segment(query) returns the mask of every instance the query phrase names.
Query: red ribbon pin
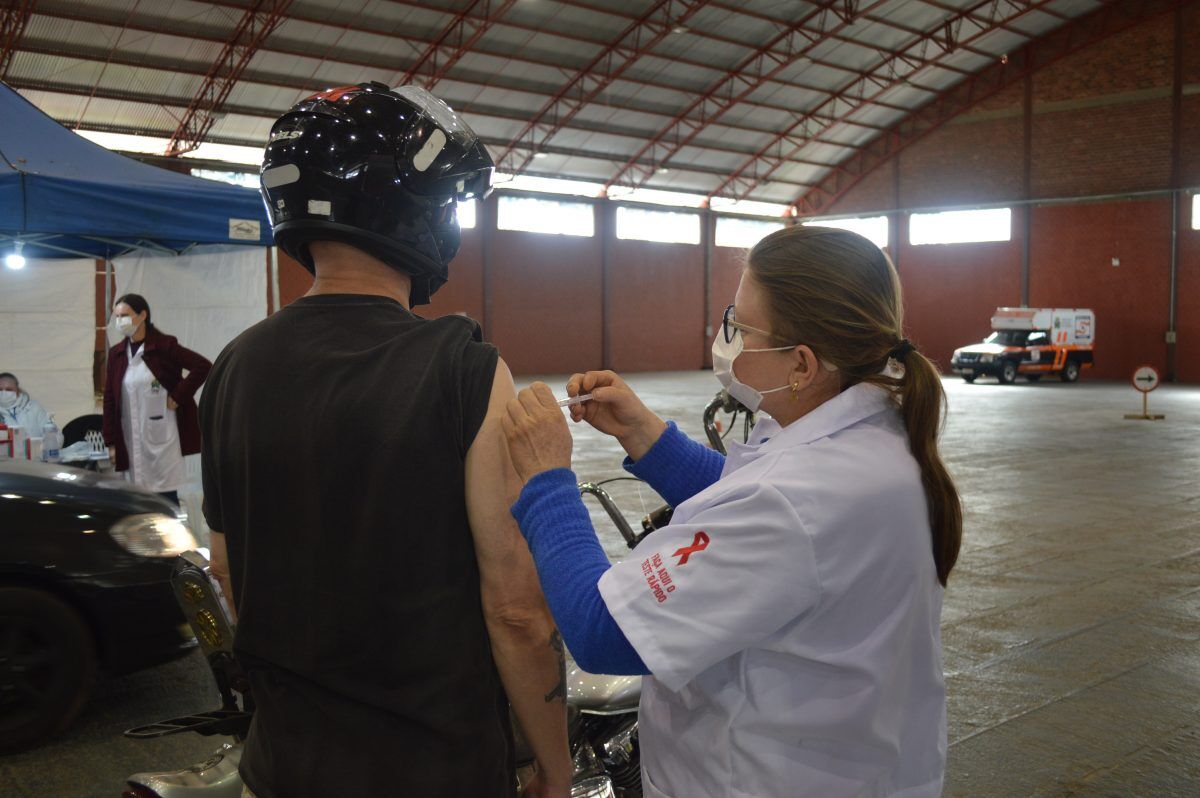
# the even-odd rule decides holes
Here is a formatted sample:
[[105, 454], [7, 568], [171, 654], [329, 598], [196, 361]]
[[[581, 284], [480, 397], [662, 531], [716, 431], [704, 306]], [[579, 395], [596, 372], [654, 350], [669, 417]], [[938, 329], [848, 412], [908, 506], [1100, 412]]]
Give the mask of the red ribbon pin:
[[704, 531], [699, 531], [694, 535], [693, 545], [679, 549], [671, 556], [681, 557], [678, 563], [679, 566], [686, 564], [692, 554], [706, 549], [710, 541], [709, 537]]

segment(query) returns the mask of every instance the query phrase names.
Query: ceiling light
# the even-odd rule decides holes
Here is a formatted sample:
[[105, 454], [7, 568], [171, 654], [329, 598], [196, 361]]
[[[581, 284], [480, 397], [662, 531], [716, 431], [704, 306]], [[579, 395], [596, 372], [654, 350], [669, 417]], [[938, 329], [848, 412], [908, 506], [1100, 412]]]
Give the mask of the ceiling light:
[[22, 253], [24, 243], [20, 240], [16, 241], [13, 253], [5, 257], [5, 264], [8, 269], [13, 270], [19, 270], [24, 268], [26, 264], [26, 260]]
[[538, 151], [540, 152], [534, 152], [533, 157], [536, 159], [541, 159], [547, 157], [547, 153]]
[[685, 25], [677, 25], [672, 28], [672, 33], [677, 34], [682, 34], [687, 33], [691, 30]]
[[661, 166], [656, 169], [656, 174], [666, 174], [670, 172], [669, 168], [665, 166]]

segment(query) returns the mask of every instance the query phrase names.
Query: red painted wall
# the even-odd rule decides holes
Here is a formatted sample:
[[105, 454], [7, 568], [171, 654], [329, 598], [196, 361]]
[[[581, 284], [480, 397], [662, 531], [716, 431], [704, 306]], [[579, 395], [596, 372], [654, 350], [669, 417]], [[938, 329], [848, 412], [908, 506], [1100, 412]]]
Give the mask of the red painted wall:
[[[734, 303], [734, 299], [742, 274], [748, 253], [748, 249], [724, 247], [714, 247], [712, 261], [711, 294], [707, 324], [711, 326], [714, 335], [719, 330], [726, 307]], [[713, 336], [709, 334], [704, 352], [704, 365], [710, 369], [712, 365], [711, 346]]]
[[490, 313], [487, 319], [487, 333], [515, 374], [561, 374], [600, 368], [602, 360], [602, 285], [600, 240], [596, 238], [521, 233], [501, 230], [494, 233], [490, 265]]
[[[1039, 207], [1033, 211], [1030, 304], [1036, 307], [1088, 307], [1096, 312], [1096, 363], [1092, 376], [1111, 379], [1126, 379], [1138, 365], [1149, 364], [1164, 372], [1166, 367], [1165, 335], [1168, 319], [1170, 207], [1168, 199]], [[1118, 258], [1121, 265], [1113, 267], [1112, 258]]]
[[621, 372], [698, 369], [704, 362], [703, 330], [705, 325], [703, 254], [701, 246], [624, 240], [612, 241], [609, 277], [609, 338], [611, 369]]
[[1179, 242], [1180, 246], [1177, 291], [1177, 327], [1178, 341], [1176, 355], [1178, 377], [1181, 381], [1200, 382], [1200, 231], [1191, 230], [1191, 202], [1182, 203]]
[[906, 334], [924, 354], [947, 372], [954, 348], [981, 341], [990, 331], [990, 320], [996, 307], [1019, 304], [1021, 251], [1019, 243], [1014, 242], [959, 245], [901, 245], [899, 271], [904, 299]]

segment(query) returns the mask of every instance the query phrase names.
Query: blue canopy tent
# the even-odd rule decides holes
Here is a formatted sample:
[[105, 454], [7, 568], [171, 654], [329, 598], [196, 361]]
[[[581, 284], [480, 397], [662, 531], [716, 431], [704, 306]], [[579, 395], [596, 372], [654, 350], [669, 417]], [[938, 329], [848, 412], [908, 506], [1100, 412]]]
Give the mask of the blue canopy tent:
[[138, 249], [180, 254], [200, 244], [270, 246], [270, 227], [260, 195], [252, 189], [198, 178], [147, 165], [104, 149], [64, 128], [5, 84], [0, 83], [0, 255], [8, 254], [19, 240], [26, 258], [115, 257]]

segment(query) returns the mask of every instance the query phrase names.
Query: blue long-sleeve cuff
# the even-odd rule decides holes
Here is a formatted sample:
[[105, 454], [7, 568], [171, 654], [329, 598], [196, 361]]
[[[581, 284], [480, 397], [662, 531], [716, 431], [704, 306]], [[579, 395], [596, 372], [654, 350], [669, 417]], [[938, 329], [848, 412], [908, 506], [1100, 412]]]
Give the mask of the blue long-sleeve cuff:
[[636, 462], [627, 457], [622, 464], [629, 473], [648, 482], [673, 508], [716, 482], [720, 478], [725, 459], [723, 455], [688, 438], [672, 421], [651, 449]]
[[597, 539], [588, 512], [579, 495], [576, 477], [570, 469], [555, 469], [537, 475], [528, 482], [511, 510], [530, 548], [550, 610], [576, 663], [587, 672], [620, 675], [649, 674], [648, 669], [613, 618], [599, 591], [599, 579], [611, 566]]

